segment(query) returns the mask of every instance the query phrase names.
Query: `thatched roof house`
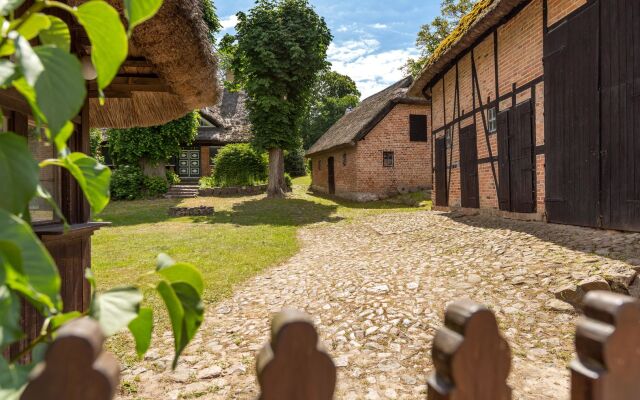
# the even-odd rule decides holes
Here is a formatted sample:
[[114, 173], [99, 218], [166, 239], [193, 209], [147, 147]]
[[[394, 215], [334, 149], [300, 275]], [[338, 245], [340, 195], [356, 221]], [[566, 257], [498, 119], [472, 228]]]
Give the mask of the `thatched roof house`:
[[[209, 36], [208, 28], [204, 21], [200, 0], [165, 0], [159, 12], [151, 19], [136, 27], [129, 42], [129, 56], [111, 85], [105, 92], [107, 98], [104, 105], [100, 107], [95, 84], [90, 84], [90, 119], [90, 126], [95, 127], [114, 127], [121, 128], [159, 125], [175, 119], [193, 110], [203, 108], [215, 104], [219, 96], [216, 76], [217, 64]], [[121, 12], [123, 8], [121, 0], [108, 0], [109, 3]], [[80, 0], [69, 0], [70, 4], [75, 5], [85, 2]], [[85, 50], [88, 55], [91, 50], [85, 37]], [[204, 86], [202, 82], [212, 82]]]
[[449, 65], [470, 48], [497, 24], [512, 13], [517, 7], [527, 2], [527, 0], [481, 0], [473, 7], [472, 11], [462, 18], [459, 24], [449, 36], [444, 39], [430, 57], [419, 76], [411, 86], [408, 93], [411, 96], [421, 96], [423, 89], [443, 71], [447, 70]]
[[308, 150], [306, 155], [312, 161], [312, 187], [316, 190], [360, 201], [371, 200], [406, 190], [427, 188], [431, 186], [429, 143], [427, 133], [429, 104], [424, 98], [407, 96], [407, 90], [413, 81], [412, 77], [408, 77], [369, 97], [353, 110], [347, 113], [339, 120]]
[[248, 118], [248, 111], [246, 107], [247, 96], [245, 92], [231, 92], [225, 89], [223, 93], [220, 101], [216, 106], [204, 108], [199, 111], [204, 121], [199, 130], [196, 142], [200, 144], [215, 145], [223, 145], [237, 143], [246, 143], [252, 140], [251, 125]]

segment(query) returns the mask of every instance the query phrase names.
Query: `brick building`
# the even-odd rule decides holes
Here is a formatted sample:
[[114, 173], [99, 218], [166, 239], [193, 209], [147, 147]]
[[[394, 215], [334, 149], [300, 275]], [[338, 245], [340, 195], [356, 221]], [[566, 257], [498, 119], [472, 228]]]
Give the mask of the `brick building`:
[[306, 153], [312, 164], [312, 189], [323, 192], [358, 201], [369, 201], [404, 192], [431, 188], [431, 178], [430, 143], [428, 132], [430, 121], [428, 102], [422, 97], [409, 97], [406, 93], [414, 79], [407, 77], [386, 89], [366, 99], [357, 107], [338, 120]]
[[423, 95], [432, 103], [432, 119], [434, 195], [436, 206], [446, 208], [477, 208], [513, 217], [536, 219], [559, 223], [626, 230], [640, 230], [640, 59], [640, 2], [624, 0], [485, 0], [479, 2], [434, 54], [409, 90], [409, 96]]

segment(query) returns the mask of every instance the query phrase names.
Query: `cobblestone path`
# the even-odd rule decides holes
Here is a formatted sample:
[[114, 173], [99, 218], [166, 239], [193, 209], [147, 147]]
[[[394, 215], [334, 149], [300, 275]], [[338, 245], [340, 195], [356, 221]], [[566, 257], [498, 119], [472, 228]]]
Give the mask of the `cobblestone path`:
[[159, 399], [192, 398], [215, 399], [254, 399], [257, 393], [255, 374], [255, 354], [268, 338], [270, 316], [284, 307], [298, 308], [314, 316], [322, 340], [339, 366], [336, 399], [425, 399], [426, 377], [431, 369], [430, 350], [435, 329], [442, 324], [444, 308], [453, 300], [466, 297], [490, 306], [496, 313], [501, 327], [511, 346], [514, 359], [511, 378], [515, 399], [564, 399], [568, 397], [569, 374], [566, 367], [572, 356], [574, 326], [577, 314], [554, 301], [550, 291], [558, 286], [640, 264], [640, 235], [600, 231], [574, 227], [428, 212], [383, 215], [361, 219], [351, 223], [319, 224], [301, 229], [302, 251], [284, 264], [270, 269], [237, 288], [233, 297], [210, 308], [200, 334], [186, 352], [178, 369], [170, 372], [172, 342], [167, 333], [161, 340], [165, 345], [152, 349], [145, 360], [131, 370], [123, 370], [123, 380], [138, 388], [136, 393], [124, 396], [128, 398]]

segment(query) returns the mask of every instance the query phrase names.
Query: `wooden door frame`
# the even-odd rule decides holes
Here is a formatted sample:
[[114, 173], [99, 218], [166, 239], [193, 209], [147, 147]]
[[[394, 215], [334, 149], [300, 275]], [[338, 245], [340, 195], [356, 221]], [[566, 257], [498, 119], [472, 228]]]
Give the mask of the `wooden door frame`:
[[329, 194], [335, 194], [335, 158], [332, 156], [328, 158], [327, 163], [327, 170], [328, 188]]

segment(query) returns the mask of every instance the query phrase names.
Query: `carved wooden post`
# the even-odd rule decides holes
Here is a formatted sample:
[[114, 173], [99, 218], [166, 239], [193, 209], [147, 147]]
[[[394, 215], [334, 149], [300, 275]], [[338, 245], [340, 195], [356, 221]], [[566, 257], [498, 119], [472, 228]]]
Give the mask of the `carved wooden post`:
[[511, 389], [506, 382], [510, 369], [511, 352], [507, 342], [500, 334], [494, 314], [486, 308], [469, 300], [461, 300], [447, 307], [445, 318], [445, 326], [438, 331], [434, 340], [432, 354], [435, 371], [428, 379], [428, 400], [511, 400]]
[[579, 320], [576, 333], [576, 345], [577, 359], [571, 363], [572, 379], [571, 400], [630, 400], [640, 398], [640, 302], [630, 297], [608, 292], [593, 292], [587, 293], [584, 302], [585, 316]]
[[260, 400], [328, 400], [333, 398], [336, 381], [336, 369], [329, 355], [319, 346], [317, 333], [309, 316], [301, 312], [293, 310], [285, 310], [275, 316], [272, 322], [272, 334], [270, 343], [265, 345], [258, 356], [257, 363], [257, 372], [261, 391]]
[[35, 367], [30, 377], [30, 382], [21, 396], [21, 400], [37, 400], [54, 399], [77, 400], [111, 400], [115, 396], [119, 380], [119, 365], [115, 358], [110, 354], [103, 352], [102, 346], [105, 338], [97, 322], [88, 318], [84, 318], [72, 322], [60, 329], [58, 336], [48, 349], [45, 357], [45, 361]]

